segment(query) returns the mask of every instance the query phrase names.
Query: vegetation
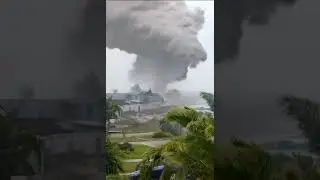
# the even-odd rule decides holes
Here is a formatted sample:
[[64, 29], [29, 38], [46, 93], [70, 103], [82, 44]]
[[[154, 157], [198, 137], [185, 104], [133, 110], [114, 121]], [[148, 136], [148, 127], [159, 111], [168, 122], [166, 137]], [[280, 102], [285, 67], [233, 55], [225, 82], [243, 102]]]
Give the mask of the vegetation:
[[284, 96], [280, 98], [280, 103], [284, 108], [284, 112], [291, 117], [293, 117], [298, 122], [298, 126], [308, 141], [309, 145], [311, 151], [320, 155], [320, 114], [319, 112], [320, 106], [318, 103], [310, 101], [311, 100], [303, 98], [299, 98], [292, 96]]
[[164, 119], [163, 118], [160, 122], [160, 127], [161, 131], [169, 133], [174, 136], [178, 136], [181, 135], [182, 131], [182, 129], [183, 127], [179, 124], [175, 122], [171, 122], [167, 121]]
[[151, 148], [145, 145], [139, 144], [133, 144], [132, 147], [133, 147], [133, 151], [127, 151], [124, 156], [125, 159], [138, 159], [142, 158], [145, 153], [149, 150], [151, 149]]
[[154, 132], [159, 130], [159, 121], [155, 119], [145, 122], [141, 123], [135, 123], [130, 126], [123, 128], [121, 129], [123, 130], [127, 133], [141, 133], [150, 132]]
[[[318, 160], [314, 159], [313, 157], [296, 153], [282, 154], [270, 154], [265, 151], [258, 145], [237, 140], [233, 140], [230, 146], [221, 147], [221, 146], [215, 148], [215, 176], [216, 180], [238, 179], [239, 180], [243, 179], [258, 180], [313, 180], [320, 179], [320, 168]], [[299, 98], [292, 96], [284, 96], [280, 98], [280, 104], [283, 108], [285, 113], [296, 120], [298, 122], [298, 126], [304, 135], [308, 139], [310, 150], [319, 155], [319, 130], [320, 126], [319, 119], [319, 105], [316, 103], [304, 98]]]
[[161, 131], [153, 133], [152, 138], [167, 138], [173, 136], [171, 134], [164, 132]]
[[320, 175], [319, 168], [311, 157], [298, 154], [271, 154], [266, 152], [257, 145], [253, 143], [249, 143], [238, 140], [232, 140], [231, 145], [221, 146], [215, 148], [215, 180], [231, 180], [233, 179], [242, 180], [314, 180], [319, 179]]
[[[127, 162], [124, 160], [136, 159], [140, 159], [150, 148], [149, 146], [143, 145], [138, 144], [130, 145], [131, 148], [121, 148], [120, 144], [115, 142], [111, 142], [110, 140], [107, 140], [106, 148], [107, 156], [107, 161], [106, 159], [107, 165], [106, 164], [107, 169], [107, 173], [108, 177], [116, 178], [116, 177], [120, 178], [119, 174], [123, 173], [127, 173], [135, 171], [138, 164], [138, 162]], [[127, 144], [129, 143], [125, 143], [123, 144]]]
[[162, 175], [162, 179], [168, 179], [173, 178], [180, 179], [184, 179], [189, 176], [193, 179], [213, 179], [213, 156], [212, 152], [213, 148], [213, 116], [204, 115], [192, 109], [186, 108], [175, 108], [166, 114], [165, 120], [169, 122], [176, 122], [187, 129], [188, 133], [185, 133], [166, 144], [157, 148], [154, 148], [145, 154], [143, 161], [139, 164], [139, 168], [141, 171], [141, 179], [149, 179], [153, 168], [158, 165], [165, 165], [165, 169]]
[[130, 152], [134, 151], [132, 144], [128, 143], [129, 142], [125, 142], [123, 143], [119, 143], [118, 146], [120, 149], [120, 150], [128, 152], [129, 151]]
[[107, 180], [129, 180], [129, 177], [126, 175], [108, 175], [107, 178]]
[[125, 156], [124, 155], [120, 149], [117, 143], [111, 142], [108, 137], [106, 141], [106, 173], [107, 175], [111, 174], [116, 175], [124, 171], [123, 166], [123, 164], [121, 158]]
[[215, 104], [214, 95], [210, 93], [205, 92], [201, 92], [200, 95], [207, 103], [209, 106], [212, 112], [214, 112], [214, 108]]
[[110, 120], [113, 119], [118, 119], [118, 118], [122, 113], [122, 109], [118, 104], [113, 102], [111, 98], [108, 98], [106, 101], [106, 112], [105, 117], [106, 115], [107, 127], [106, 129], [107, 135], [110, 129]]
[[117, 143], [113, 142], [109, 139], [108, 134], [110, 126], [110, 119], [117, 119], [121, 113], [122, 111], [121, 107], [117, 104], [112, 102], [110, 98], [106, 100], [106, 116], [107, 126], [106, 130], [107, 134], [106, 143], [106, 171], [107, 175], [112, 174], [112, 175], [116, 175], [123, 171], [123, 166], [121, 158], [125, 156], [124, 155], [119, 146]]
[[[184, 108], [175, 108], [168, 112], [161, 122], [162, 130], [176, 136], [174, 136], [171, 141], [166, 144], [156, 148], [142, 147], [139, 151], [136, 146], [133, 152], [125, 157], [134, 158], [143, 157], [143, 161], [138, 164], [137, 168], [141, 171], [140, 177], [142, 180], [150, 178], [152, 169], [156, 166], [161, 165], [165, 166], [161, 179], [174, 179], [178, 180], [187, 178], [201, 180], [213, 179], [218, 180], [288, 180], [316, 180], [320, 179], [320, 169], [319, 162], [311, 157], [297, 153], [277, 154], [272, 154], [266, 151], [259, 145], [237, 139], [232, 139], [230, 144], [214, 145], [213, 133], [214, 135], [213, 117], [209, 115], [200, 113], [195, 110], [186, 107]], [[297, 120], [299, 127], [305, 136], [309, 141], [310, 150], [319, 155], [320, 132], [316, 130], [320, 129], [319, 110], [319, 104], [306, 99], [289, 96], [285, 96], [280, 98], [280, 103], [283, 108], [285, 113]], [[208, 103], [212, 111], [215, 103], [213, 94], [207, 93], [201, 93], [201, 95]], [[185, 131], [175, 132], [174, 128], [170, 129], [170, 125], [175, 123], [187, 130]], [[126, 163], [126, 170], [131, 171], [135, 170], [137, 163]], [[160, 134], [166, 134], [163, 132], [157, 132], [157, 136]]]
[[137, 165], [138, 167], [139, 162], [124, 162], [124, 167], [123, 165], [124, 169], [124, 172], [128, 173], [136, 171]]

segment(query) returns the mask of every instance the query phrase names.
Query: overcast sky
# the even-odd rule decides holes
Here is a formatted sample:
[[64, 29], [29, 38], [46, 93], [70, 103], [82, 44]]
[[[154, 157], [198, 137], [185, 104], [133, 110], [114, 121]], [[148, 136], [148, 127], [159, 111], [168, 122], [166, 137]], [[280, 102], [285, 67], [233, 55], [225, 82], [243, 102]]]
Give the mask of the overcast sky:
[[[186, 80], [176, 83], [170, 85], [170, 87], [185, 91], [203, 91], [214, 92], [214, 58], [213, 54], [214, 50], [214, 5], [213, 1], [186, 1], [187, 5], [191, 8], [199, 7], [205, 11], [205, 22], [203, 28], [199, 33], [199, 40], [202, 44], [207, 52], [208, 57], [206, 62], [200, 63], [196, 69], [191, 69], [188, 74], [188, 78]], [[119, 92], [125, 92], [129, 90], [133, 83], [128, 80], [128, 72], [132, 67], [132, 65], [135, 60], [135, 55], [129, 54], [126, 53], [117, 49], [111, 50], [107, 48], [106, 53], [106, 89], [108, 93], [116, 88]]]

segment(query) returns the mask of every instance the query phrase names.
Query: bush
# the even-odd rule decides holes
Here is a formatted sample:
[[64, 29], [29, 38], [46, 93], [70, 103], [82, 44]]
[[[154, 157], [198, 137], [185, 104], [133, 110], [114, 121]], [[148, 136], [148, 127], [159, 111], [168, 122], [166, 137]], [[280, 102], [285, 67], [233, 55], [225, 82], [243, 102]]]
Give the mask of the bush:
[[161, 132], [157, 132], [153, 133], [152, 138], [164, 138], [171, 137], [171, 135], [167, 133], [160, 131]]
[[316, 180], [320, 179], [320, 172], [318, 164], [319, 162], [311, 157], [297, 153], [286, 154], [276, 153], [269, 153], [257, 145], [238, 140], [233, 140], [231, 145], [215, 146], [215, 180], [227, 180], [231, 179], [244, 180], [305, 180]]
[[168, 122], [164, 120], [161, 120], [160, 123], [160, 127], [161, 131], [169, 133], [175, 136], [177, 136], [181, 135], [182, 131], [183, 131], [183, 127], [179, 124], [174, 122]]
[[106, 141], [105, 149], [106, 151], [106, 174], [109, 175], [116, 175], [123, 171], [123, 165], [121, 159], [123, 156], [123, 155], [119, 148], [117, 144], [112, 142], [107, 138]]
[[134, 150], [133, 146], [131, 146], [133, 145], [127, 142], [125, 142], [123, 143], [118, 144], [119, 149], [123, 151], [128, 151], [133, 152]]

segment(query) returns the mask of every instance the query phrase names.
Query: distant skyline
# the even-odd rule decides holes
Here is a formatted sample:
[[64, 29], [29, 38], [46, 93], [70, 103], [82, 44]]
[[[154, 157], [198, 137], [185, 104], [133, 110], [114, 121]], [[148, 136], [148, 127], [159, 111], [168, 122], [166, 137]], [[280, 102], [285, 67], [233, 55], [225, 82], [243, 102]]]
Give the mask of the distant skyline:
[[[187, 79], [183, 81], [170, 84], [168, 88], [175, 88], [184, 91], [203, 91], [214, 92], [214, 1], [186, 1], [187, 6], [192, 9], [198, 7], [205, 11], [205, 22], [201, 31], [200, 31], [198, 36], [199, 40], [202, 44], [207, 52], [207, 60], [204, 62], [199, 64], [197, 68], [189, 70]], [[106, 52], [106, 91], [111, 92], [116, 89], [120, 92], [125, 92], [130, 90], [130, 88], [134, 83], [128, 80], [128, 73], [131, 68], [133, 63], [135, 60], [135, 55], [124, 52], [117, 49], [110, 50], [107, 47]]]

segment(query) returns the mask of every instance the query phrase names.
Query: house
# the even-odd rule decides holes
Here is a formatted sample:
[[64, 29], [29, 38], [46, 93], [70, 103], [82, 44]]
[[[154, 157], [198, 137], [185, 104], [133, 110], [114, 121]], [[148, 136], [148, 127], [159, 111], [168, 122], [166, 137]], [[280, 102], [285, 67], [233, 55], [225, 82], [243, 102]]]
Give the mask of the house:
[[22, 118], [41, 119], [45, 118], [54, 119], [58, 119], [61, 121], [86, 120], [93, 121], [97, 121], [101, 120], [103, 114], [104, 116], [104, 107], [97, 103], [101, 102], [94, 102], [86, 101], [78, 99], [71, 99], [63, 100], [65, 99], [57, 100], [30, 100], [26, 101], [19, 99], [0, 99], [0, 105], [2, 106], [9, 112], [14, 110], [18, 110], [17, 115], [18, 118]]
[[107, 97], [111, 97], [113, 101], [117, 102], [121, 105], [130, 104], [139, 104], [158, 103], [163, 103], [164, 101], [164, 99], [162, 95], [158, 93], [155, 93], [150, 90], [148, 91], [142, 91], [138, 93], [107, 93]]
[[38, 170], [34, 177], [47, 180], [56, 179], [73, 179], [81, 173], [81, 176], [89, 176], [93, 178], [99, 174], [104, 174], [104, 157], [103, 159], [105, 140], [105, 122], [103, 118], [99, 118], [99, 113], [98, 108], [87, 102], [71, 101], [67, 102], [72, 105], [68, 113], [61, 110], [66, 101], [52, 100], [37, 100], [25, 102], [21, 104], [22, 100], [3, 100], [0, 102], [9, 112], [18, 107], [18, 111], [14, 120], [15, 127], [21, 130], [34, 134], [41, 145], [41, 164], [35, 163], [37, 158], [36, 154], [30, 154], [30, 161], [33, 162], [33, 167]]
[[[42, 162], [40, 168], [38, 163], [34, 165], [35, 169], [39, 169], [38, 176], [43, 177], [48, 177], [44, 179], [51, 177], [56, 177], [56, 179], [65, 179], [61, 176], [57, 177], [53, 172], [60, 171], [67, 175], [71, 171], [62, 165], [66, 164], [70, 167], [78, 168], [85, 168], [94, 170], [94, 172], [86, 172], [89, 174], [96, 174], [103, 165], [99, 164], [105, 162], [102, 156], [104, 152], [105, 132], [105, 127], [99, 123], [86, 121], [61, 122], [50, 119], [34, 119], [18, 118], [15, 122], [16, 127], [18, 128], [36, 135], [41, 145], [41, 156]], [[80, 160], [84, 165], [81, 167], [79, 164]], [[35, 155], [33, 159], [37, 158]], [[100, 163], [96, 162], [100, 160]]]
[[148, 91], [144, 91], [137, 93], [111, 93], [107, 94], [107, 96], [112, 98], [112, 100], [122, 106], [123, 111], [126, 111], [139, 112], [144, 110], [157, 108], [164, 103], [164, 99], [162, 95], [158, 93], [155, 93], [150, 90]]
[[113, 102], [115, 102], [120, 105], [128, 104], [128, 102], [130, 98], [130, 93], [107, 93], [107, 97], [110, 97], [111, 98]]

